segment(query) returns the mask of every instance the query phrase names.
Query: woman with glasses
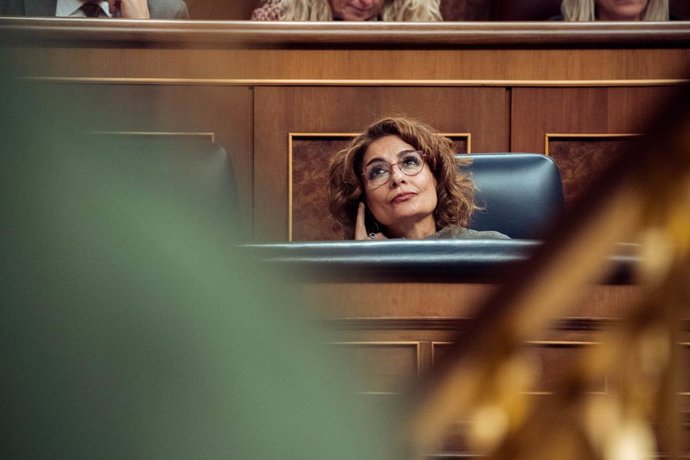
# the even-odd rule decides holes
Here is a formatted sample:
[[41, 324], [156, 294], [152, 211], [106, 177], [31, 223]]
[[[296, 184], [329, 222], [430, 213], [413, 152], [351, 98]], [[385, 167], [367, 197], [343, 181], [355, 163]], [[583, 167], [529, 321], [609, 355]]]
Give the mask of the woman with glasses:
[[467, 228], [473, 211], [476, 207], [473, 201], [474, 187], [470, 177], [458, 171], [458, 167], [470, 163], [469, 159], [456, 160], [453, 142], [425, 124], [403, 118], [386, 118], [375, 123], [335, 156], [330, 166], [329, 208], [332, 214], [342, 227], [345, 237], [359, 240], [398, 238], [414, 239], [435, 238], [509, 238], [498, 232], [479, 232]]

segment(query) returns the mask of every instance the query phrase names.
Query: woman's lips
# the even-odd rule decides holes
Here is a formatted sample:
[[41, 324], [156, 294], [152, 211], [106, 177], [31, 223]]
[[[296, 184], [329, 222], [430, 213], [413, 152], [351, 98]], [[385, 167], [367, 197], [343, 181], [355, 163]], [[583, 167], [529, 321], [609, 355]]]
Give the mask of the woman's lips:
[[353, 11], [359, 14], [366, 14], [369, 10], [369, 8], [359, 8], [352, 5], [347, 6]]
[[350, 9], [350, 13], [352, 16], [364, 19], [367, 19], [372, 16], [371, 12], [369, 8], [363, 9], [361, 9], [351, 6], [348, 8]]
[[412, 198], [416, 195], [414, 192], [401, 192], [403, 193], [396, 194], [391, 201], [391, 203], [401, 203], [407, 201]]

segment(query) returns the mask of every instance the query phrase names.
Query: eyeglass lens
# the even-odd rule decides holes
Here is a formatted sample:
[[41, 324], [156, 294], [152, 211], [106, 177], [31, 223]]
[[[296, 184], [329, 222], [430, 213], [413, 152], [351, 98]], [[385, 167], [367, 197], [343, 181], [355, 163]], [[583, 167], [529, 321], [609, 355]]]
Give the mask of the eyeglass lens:
[[364, 174], [368, 182], [374, 185], [381, 185], [385, 183], [389, 180], [391, 174], [392, 166], [396, 164], [401, 172], [408, 176], [413, 176], [421, 172], [424, 162], [421, 152], [415, 151], [404, 151], [397, 163], [391, 164], [384, 161], [378, 161], [370, 163], [365, 169]]

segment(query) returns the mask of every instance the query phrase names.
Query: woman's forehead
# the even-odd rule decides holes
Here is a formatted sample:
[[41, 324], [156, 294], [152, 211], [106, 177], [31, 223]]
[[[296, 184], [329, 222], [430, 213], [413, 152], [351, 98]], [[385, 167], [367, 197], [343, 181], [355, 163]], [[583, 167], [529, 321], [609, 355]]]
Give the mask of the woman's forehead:
[[398, 135], [390, 135], [378, 139], [370, 144], [363, 155], [363, 161], [365, 164], [372, 159], [379, 158], [390, 160], [390, 161], [397, 160], [401, 152], [412, 150], [416, 150], [413, 146], [405, 142]]

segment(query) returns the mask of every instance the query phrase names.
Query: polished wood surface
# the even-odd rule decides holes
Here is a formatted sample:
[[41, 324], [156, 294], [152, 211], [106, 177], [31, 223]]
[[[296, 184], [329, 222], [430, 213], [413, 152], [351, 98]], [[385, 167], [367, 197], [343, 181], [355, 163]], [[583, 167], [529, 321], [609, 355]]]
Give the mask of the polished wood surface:
[[178, 49], [122, 49], [106, 46], [102, 48], [31, 48], [15, 53], [14, 59], [24, 74], [61, 80], [90, 78], [94, 81], [115, 84], [125, 82], [144, 84], [164, 83], [257, 86], [291, 85], [384, 86], [496, 86], [501, 87], [580, 86], [645, 86], [683, 84], [687, 75], [688, 49], [641, 49], [627, 54], [608, 49], [587, 49], [572, 53], [565, 50], [447, 49], [374, 50], [314, 49]]
[[514, 88], [511, 92], [512, 96], [511, 115], [511, 151], [544, 151], [546, 134], [564, 133], [579, 134], [603, 134], [607, 133], [626, 134], [643, 133], [655, 112], [649, 108], [662, 106], [671, 100], [676, 90], [670, 86], [630, 87], [612, 87], [597, 88], [588, 87], [578, 88]]
[[[447, 133], [470, 133], [473, 153], [506, 151], [549, 153], [548, 135], [557, 134], [638, 134], [650, 109], [671, 95], [676, 87], [688, 84], [690, 56], [690, 22], [598, 24], [590, 23], [441, 23], [437, 24], [278, 23], [199, 21], [151, 21], [0, 18], [0, 36], [6, 55], [18, 75], [37, 81], [87, 88], [90, 95], [103, 94], [106, 102], [121, 89], [137, 96], [123, 96], [124, 104], [148, 114], [122, 127], [128, 131], [180, 131], [212, 132], [231, 154], [237, 170], [243, 208], [254, 224], [256, 240], [290, 240], [293, 218], [289, 140], [292, 133], [357, 133], [376, 118], [393, 114], [411, 115]], [[576, 169], [573, 158], [585, 155], [577, 150], [559, 164], [574, 184], [593, 173], [594, 168]], [[577, 145], [590, 151], [593, 143], [582, 137]]]
[[690, 26], [686, 23], [613, 25], [545, 23], [478, 23], [402, 24], [206, 22], [152, 21], [143, 24], [135, 21], [0, 18], [0, 36], [5, 44], [22, 46], [15, 60], [25, 74], [61, 78], [130, 79], [144, 83], [148, 79], [171, 79], [192, 84], [198, 79], [217, 84], [340, 84], [485, 85], [511, 86], [549, 84], [565, 85], [605, 84], [612, 79], [627, 84], [650, 84], [649, 80], [676, 80], [686, 78], [690, 39]]
[[508, 22], [451, 22], [429, 23], [360, 22], [262, 22], [240, 21], [169, 21], [151, 20], [146, 22], [118, 19], [14, 18], [0, 18], [3, 37], [14, 42], [39, 42], [46, 39], [70, 40], [96, 42], [149, 42], [153, 41], [202, 44], [237, 43], [269, 46], [274, 45], [301, 44], [313, 49], [316, 45], [363, 44], [376, 48], [389, 48], [396, 45], [406, 49], [442, 45], [483, 47], [512, 45], [518, 47], [545, 47], [549, 46], [596, 47], [628, 46], [638, 48], [657, 48], [678, 47], [690, 40], [690, 33], [687, 22], [674, 21], [666, 23], [626, 22], [616, 23], [572, 23], [554, 22], [532, 23]]
[[550, 155], [557, 163], [561, 171], [567, 207], [571, 204], [591, 182], [593, 177], [605, 169], [629, 142], [635, 142], [636, 138], [644, 133], [656, 112], [647, 108], [659, 107], [671, 101], [677, 88], [670, 86], [650, 86], [644, 87], [520, 88], [514, 88], [511, 92], [511, 151], [538, 151]]
[[[305, 295], [314, 299], [319, 299], [319, 313], [328, 318], [341, 319], [377, 319], [377, 328], [384, 328], [389, 320], [393, 325], [399, 318], [414, 319], [425, 321], [434, 320], [434, 324], [443, 324], [447, 327], [451, 327], [453, 323], [440, 321], [458, 318], [469, 318], [473, 316], [476, 308], [488, 298], [497, 287], [493, 284], [443, 283], [416, 283], [411, 280], [404, 283], [382, 283], [373, 281], [369, 283], [321, 283], [305, 284], [303, 288]], [[585, 292], [577, 296], [576, 306], [566, 315], [570, 318], [585, 318], [603, 321], [623, 316], [638, 293], [637, 287], [630, 285], [610, 286], [597, 286], [590, 292]]]

